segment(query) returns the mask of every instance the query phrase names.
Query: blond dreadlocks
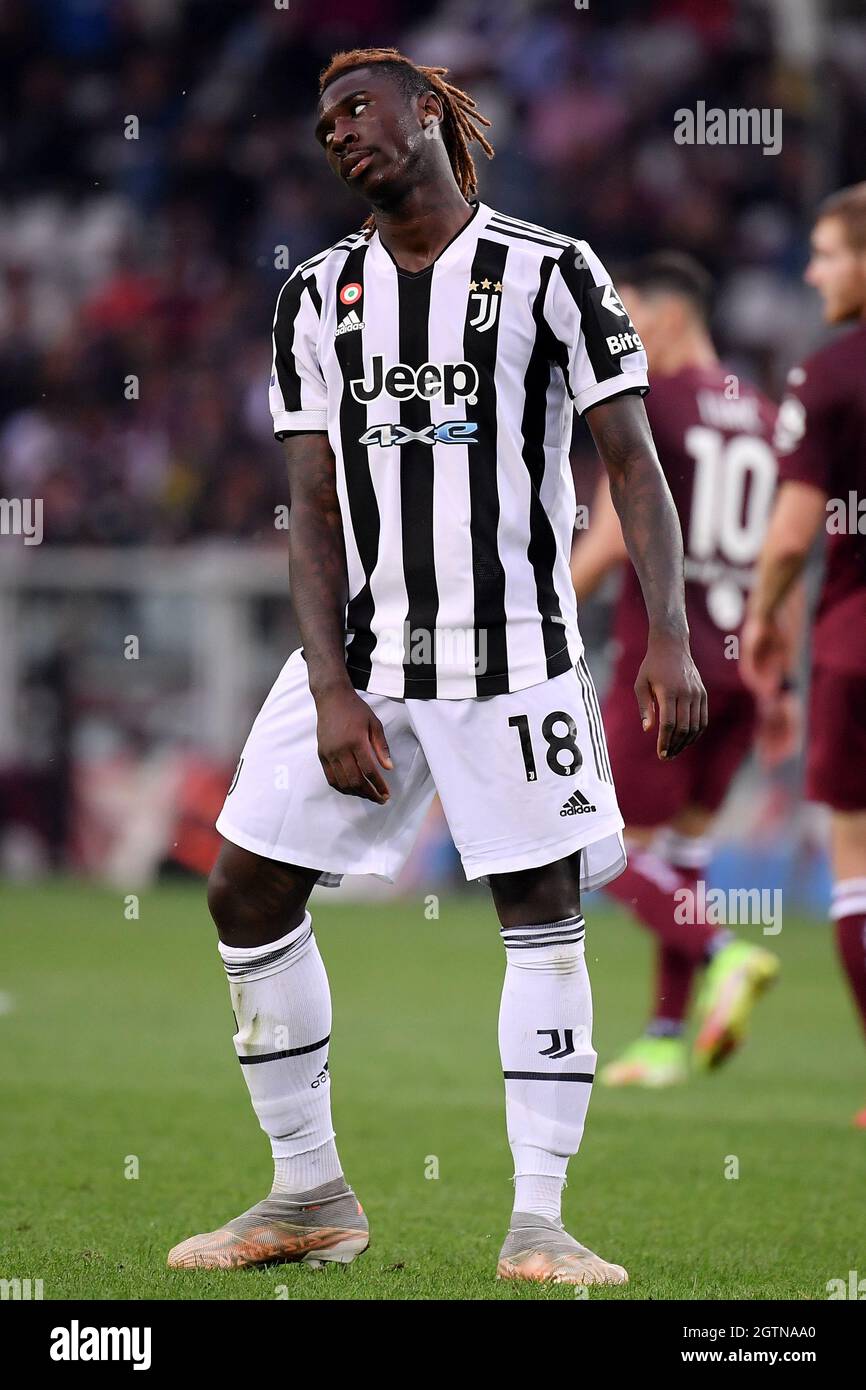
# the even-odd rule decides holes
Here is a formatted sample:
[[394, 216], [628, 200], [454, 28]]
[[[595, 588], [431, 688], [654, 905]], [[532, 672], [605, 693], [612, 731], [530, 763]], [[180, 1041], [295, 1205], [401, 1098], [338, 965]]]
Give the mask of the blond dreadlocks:
[[[461, 89], [446, 81], [447, 68], [417, 65], [393, 47], [375, 47], [337, 52], [320, 74], [319, 89], [320, 95], [333, 80], [352, 69], [380, 64], [396, 69], [408, 92], [414, 90], [418, 96], [425, 90], [433, 91], [441, 100], [443, 107], [442, 137], [457, 184], [467, 201], [477, 194], [477, 179], [475, 163], [469, 149], [470, 142], [477, 142], [488, 159], [494, 158], [494, 150], [480, 127], [489, 127], [492, 123], [478, 111], [474, 99]], [[375, 228], [375, 216], [371, 214], [363, 224], [370, 234]]]

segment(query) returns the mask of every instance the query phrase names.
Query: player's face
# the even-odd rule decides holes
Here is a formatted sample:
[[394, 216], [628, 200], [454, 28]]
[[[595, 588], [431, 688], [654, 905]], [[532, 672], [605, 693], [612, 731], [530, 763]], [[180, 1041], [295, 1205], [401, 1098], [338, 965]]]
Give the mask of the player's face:
[[368, 201], [376, 203], [398, 195], [411, 185], [413, 174], [429, 145], [424, 133], [441, 114], [438, 99], [432, 95], [419, 101], [409, 100], [393, 77], [368, 68], [354, 70], [332, 82], [320, 98], [316, 136], [325, 150], [329, 165], [336, 175]]
[[658, 367], [658, 360], [662, 346], [669, 331], [667, 306], [668, 302], [663, 296], [645, 295], [630, 285], [626, 284], [618, 286], [618, 293], [644, 345], [649, 363]]
[[824, 316], [828, 323], [840, 323], [863, 314], [866, 309], [866, 255], [851, 249], [844, 224], [838, 217], [829, 217], [819, 221], [813, 231], [811, 241], [811, 256], [804, 277], [807, 282], [817, 289], [823, 300]]

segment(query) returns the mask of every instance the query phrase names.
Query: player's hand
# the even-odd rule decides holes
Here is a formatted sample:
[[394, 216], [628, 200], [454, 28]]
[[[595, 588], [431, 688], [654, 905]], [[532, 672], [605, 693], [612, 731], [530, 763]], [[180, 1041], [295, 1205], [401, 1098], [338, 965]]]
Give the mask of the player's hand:
[[756, 741], [757, 752], [762, 765], [768, 769], [775, 768], [793, 756], [799, 750], [802, 728], [802, 713], [800, 700], [795, 692], [788, 690], [763, 699], [759, 702], [759, 720]]
[[382, 723], [360, 696], [353, 689], [342, 689], [318, 697], [316, 701], [318, 718], [318, 753], [328, 784], [343, 794], [358, 796], [382, 805], [388, 801], [390, 793], [379, 767], [390, 770], [393, 766]]
[[698, 738], [706, 727], [708, 719], [708, 704], [706, 691], [691, 656], [687, 639], [673, 634], [651, 634], [646, 654], [634, 686], [644, 731], [649, 732], [658, 719], [657, 755], [662, 761], [675, 757]]
[[790, 642], [780, 627], [774, 620], [747, 615], [740, 637], [740, 670], [743, 681], [757, 696], [770, 698], [776, 694], [788, 669], [790, 660]]

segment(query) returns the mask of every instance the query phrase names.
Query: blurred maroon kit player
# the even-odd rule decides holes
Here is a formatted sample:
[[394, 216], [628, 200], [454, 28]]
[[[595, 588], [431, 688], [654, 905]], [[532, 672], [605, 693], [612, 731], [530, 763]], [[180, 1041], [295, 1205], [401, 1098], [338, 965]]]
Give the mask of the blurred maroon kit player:
[[[831, 849], [834, 885], [831, 909], [839, 952], [861, 1020], [866, 1029], [866, 182], [833, 195], [820, 208], [812, 236], [812, 251], [805, 279], [821, 293], [827, 323], [856, 325], [789, 373], [789, 392], [780, 409], [777, 434], [780, 486], [748, 611], [743, 647], [745, 673], [757, 690], [773, 690], [787, 653], [776, 616], [821, 530], [827, 531], [824, 578], [813, 629], [806, 796], [831, 808]], [[856, 1118], [857, 1125], [866, 1129], [866, 1108]]]
[[818, 493], [828, 534], [824, 577], [813, 628], [811, 645], [812, 663], [806, 789], [808, 798], [846, 814], [866, 811], [866, 505], [859, 509], [866, 496], [866, 323], [861, 323], [855, 330], [827, 346], [789, 374], [790, 394], [783, 404], [777, 435], [780, 483], [798, 483]]
[[[776, 464], [771, 442], [777, 410], [756, 388], [731, 376], [718, 360], [706, 324], [709, 277], [688, 257], [664, 253], [646, 258], [624, 275], [622, 295], [647, 349], [651, 388], [646, 410], [684, 535], [686, 603], [692, 646], [708, 692], [711, 716], [705, 737], [669, 766], [660, 768], [654, 745], [634, 719], [633, 675], [647, 634], [639, 589], [626, 569], [615, 614], [616, 666], [603, 711], [609, 751], [629, 843], [629, 866], [609, 890], [660, 940], [655, 1007], [647, 1038], [680, 1039], [695, 971], [719, 954], [717, 986], [705, 992], [695, 1061], [715, 1065], [741, 1041], [751, 1004], [778, 968], [769, 953], [745, 946], [715, 925], [676, 920], [674, 892], [685, 887], [694, 891], [709, 858], [711, 823], [754, 742], [758, 719], [755, 696], [744, 686], [739, 669], [739, 635], [775, 488]], [[591, 592], [607, 570], [628, 557], [605, 482], [601, 483], [591, 514], [589, 533], [575, 547], [572, 566], [578, 600]], [[685, 1048], [680, 1042], [654, 1046], [643, 1040], [602, 1073], [608, 1084], [665, 1085], [685, 1078]], [[782, 696], [772, 712], [782, 714]]]
[[763, 536], [775, 485], [776, 465], [770, 443], [777, 409], [749, 383], [739, 383], [739, 398], [728, 398], [731, 379], [722, 364], [686, 367], [669, 376], [653, 376], [647, 412], [684, 533], [687, 612], [692, 645], [712, 701], [712, 720], [703, 739], [659, 776], [655, 750], [633, 718], [633, 657], [645, 642], [646, 619], [639, 609], [640, 590], [626, 570], [615, 616], [616, 673], [604, 707], [624, 817], [630, 826], [664, 825], [694, 803], [713, 813], [720, 809], [734, 775], [752, 747], [756, 720], [755, 700], [740, 676], [737, 638], [744, 618], [746, 592], [753, 579], [755, 558]]

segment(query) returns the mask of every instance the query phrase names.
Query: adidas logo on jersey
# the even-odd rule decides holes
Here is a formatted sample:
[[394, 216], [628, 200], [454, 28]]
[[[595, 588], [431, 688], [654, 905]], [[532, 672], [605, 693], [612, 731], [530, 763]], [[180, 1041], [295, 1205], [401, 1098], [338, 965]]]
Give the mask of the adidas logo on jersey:
[[346, 333], [363, 329], [365, 325], [359, 318], [355, 311], [351, 310], [343, 319], [339, 324], [335, 331], [335, 337]]
[[560, 816], [566, 816], [577, 815], [596, 812], [596, 806], [590, 802], [580, 791], [576, 791], [563, 806], [560, 812]]

